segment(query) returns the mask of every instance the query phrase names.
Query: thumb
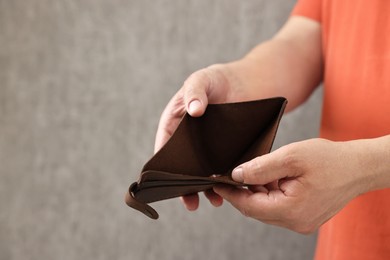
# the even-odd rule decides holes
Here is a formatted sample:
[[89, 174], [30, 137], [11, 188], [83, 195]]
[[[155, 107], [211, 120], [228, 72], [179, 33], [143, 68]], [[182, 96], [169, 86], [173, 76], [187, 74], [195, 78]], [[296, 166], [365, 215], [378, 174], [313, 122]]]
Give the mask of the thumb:
[[196, 98], [194, 100], [190, 101], [188, 105], [187, 106], [187, 111], [191, 116], [196, 117], [203, 115], [205, 111], [207, 105], [205, 106], [203, 102]]
[[208, 104], [208, 93], [210, 88], [211, 82], [209, 75], [207, 73], [207, 69], [203, 69], [198, 71], [194, 73], [185, 81], [183, 86], [184, 94], [184, 101], [186, 109], [189, 114], [194, 117], [198, 117], [203, 115], [205, 111]]
[[284, 178], [297, 176], [297, 172], [291, 167], [286, 167], [286, 163], [284, 163], [284, 158], [279, 155], [281, 154], [276, 151], [275, 152], [258, 157], [235, 168], [232, 173], [232, 177], [235, 181], [242, 182], [246, 184], [257, 185], [264, 185]]

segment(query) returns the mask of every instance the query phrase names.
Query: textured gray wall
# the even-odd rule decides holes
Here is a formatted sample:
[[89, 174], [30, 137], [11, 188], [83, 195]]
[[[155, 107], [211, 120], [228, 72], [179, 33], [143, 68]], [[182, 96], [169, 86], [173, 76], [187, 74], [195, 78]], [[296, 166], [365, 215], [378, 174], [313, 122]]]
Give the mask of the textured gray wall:
[[[291, 0], [212, 1], [204, 0], [109, 0], [67, 0], [62, 1], [40, 0], [0, 0], [0, 259], [160, 259], [164, 260], [187, 259], [308, 259], [312, 258], [315, 236], [304, 236], [244, 218], [229, 205], [216, 209], [212, 207], [203, 199], [201, 208], [195, 213], [186, 212], [178, 199], [155, 203], [162, 217], [157, 221], [152, 221], [127, 207], [122, 200], [130, 182], [136, 179], [143, 164], [152, 155], [155, 131], [162, 109], [187, 76], [195, 70], [213, 63], [228, 61], [240, 57], [258, 42], [271, 36], [285, 21], [295, 1]], [[304, 107], [284, 117], [275, 147], [294, 141], [317, 135], [321, 93], [317, 92]]]

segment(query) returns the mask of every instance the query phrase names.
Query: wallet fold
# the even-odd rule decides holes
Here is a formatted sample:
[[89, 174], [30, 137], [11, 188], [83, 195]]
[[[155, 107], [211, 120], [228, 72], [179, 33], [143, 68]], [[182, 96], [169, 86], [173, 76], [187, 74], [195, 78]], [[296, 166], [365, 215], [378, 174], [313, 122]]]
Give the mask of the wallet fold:
[[154, 219], [158, 219], [158, 213], [147, 204], [154, 202], [208, 190], [218, 183], [241, 186], [246, 184], [236, 182], [230, 177], [233, 169], [242, 163], [270, 152], [276, 135], [277, 130], [287, 102], [282, 96], [273, 98], [234, 103], [216, 104], [209, 104], [203, 116], [195, 118], [186, 113], [183, 117], [176, 130], [168, 141], [144, 166], [137, 182], [132, 183], [126, 196], [127, 205]]

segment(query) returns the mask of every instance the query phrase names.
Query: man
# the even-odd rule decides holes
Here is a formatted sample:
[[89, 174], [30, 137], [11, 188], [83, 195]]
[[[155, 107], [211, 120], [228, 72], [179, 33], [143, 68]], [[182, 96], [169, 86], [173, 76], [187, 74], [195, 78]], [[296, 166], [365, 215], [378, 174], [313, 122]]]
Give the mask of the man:
[[[251, 185], [249, 189], [221, 186], [205, 193], [213, 206], [220, 206], [224, 198], [245, 215], [267, 223], [285, 227], [301, 233], [311, 233], [321, 226], [316, 254], [316, 259], [389, 259], [390, 255], [390, 59], [390, 2], [381, 0], [300, 0], [297, 4], [285, 26], [270, 40], [259, 45], [240, 60], [225, 64], [217, 64], [193, 73], [169, 103], [162, 115], [157, 133], [155, 150], [160, 149], [173, 133], [186, 110], [194, 117], [202, 116], [208, 103], [222, 103], [264, 98], [275, 96], [284, 96], [290, 101], [286, 111], [291, 111], [305, 101], [320, 82], [324, 81], [324, 100], [320, 139], [313, 139], [287, 145], [267, 155], [256, 158], [237, 167], [232, 174], [235, 180]], [[200, 200], [197, 194], [182, 198], [188, 210], [196, 210]]]

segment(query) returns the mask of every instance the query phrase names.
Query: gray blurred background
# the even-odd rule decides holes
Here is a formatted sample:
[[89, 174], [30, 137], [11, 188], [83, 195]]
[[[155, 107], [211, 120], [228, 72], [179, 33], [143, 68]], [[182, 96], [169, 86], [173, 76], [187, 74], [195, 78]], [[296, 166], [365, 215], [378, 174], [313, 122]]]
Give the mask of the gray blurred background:
[[[137, 179], [143, 164], [152, 156], [156, 127], [164, 106], [190, 73], [205, 66], [239, 58], [259, 42], [268, 38], [285, 22], [294, 4], [295, 0], [250, 0], [246, 1], [226, 0], [211, 1], [207, 0], [63, 0], [0, 0], [0, 259], [159, 259], [163, 260], [190, 259], [312, 259], [316, 235], [304, 236], [243, 217], [227, 203], [221, 208], [213, 208], [202, 198], [200, 209], [194, 213], [187, 212], [177, 199], [154, 203], [161, 219], [153, 221], [126, 206], [123, 201], [123, 196], [130, 183]], [[305, 106], [284, 117], [274, 148], [295, 141], [317, 136], [321, 101], [321, 90], [318, 90]]]

